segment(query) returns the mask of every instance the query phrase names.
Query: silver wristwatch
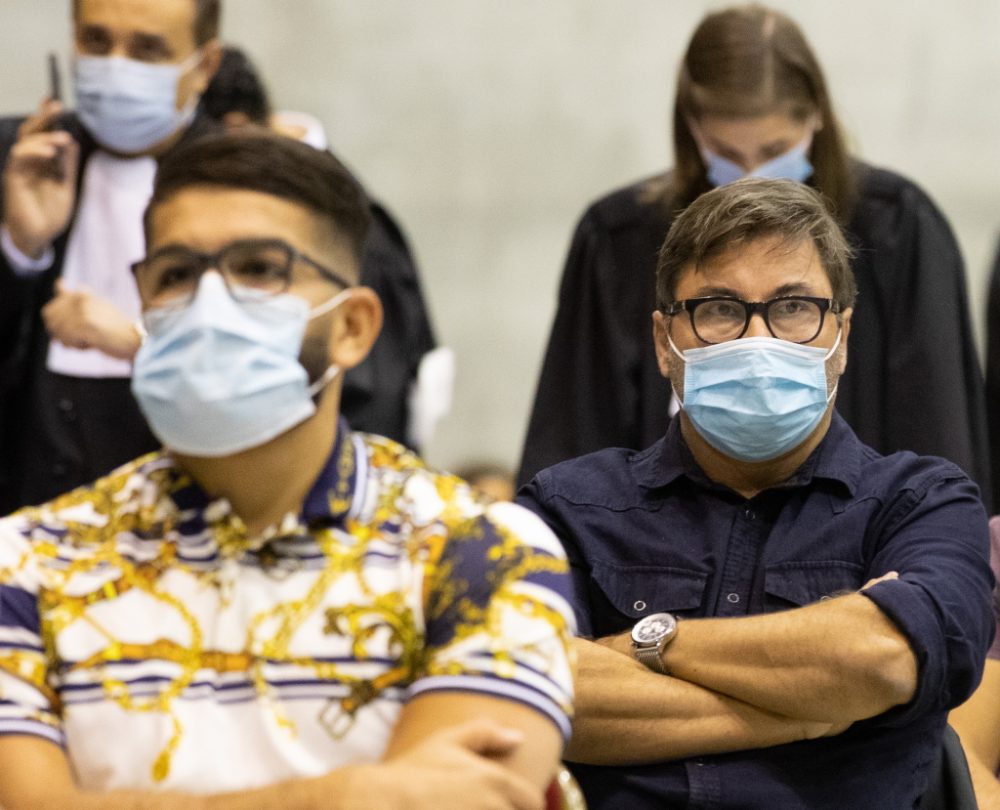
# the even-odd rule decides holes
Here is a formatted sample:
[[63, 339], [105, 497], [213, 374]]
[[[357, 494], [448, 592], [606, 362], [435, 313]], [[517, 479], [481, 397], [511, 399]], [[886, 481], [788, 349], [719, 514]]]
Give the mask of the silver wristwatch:
[[662, 674], [669, 674], [662, 660], [662, 653], [667, 644], [676, 636], [678, 624], [676, 618], [670, 613], [656, 613], [645, 617], [635, 624], [631, 632], [632, 646], [636, 659], [652, 671]]

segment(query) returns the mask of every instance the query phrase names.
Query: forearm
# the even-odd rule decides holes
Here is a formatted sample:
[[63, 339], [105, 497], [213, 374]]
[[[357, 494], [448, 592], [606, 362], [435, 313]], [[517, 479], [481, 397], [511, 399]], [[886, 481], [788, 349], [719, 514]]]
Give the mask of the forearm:
[[917, 684], [917, 662], [905, 637], [871, 600], [857, 593], [790, 611], [740, 618], [694, 620], [683, 623], [675, 640], [665, 649], [664, 662], [672, 675], [745, 702], [766, 711], [797, 718], [831, 722], [850, 722], [877, 715], [912, 698]]
[[577, 639], [578, 673], [576, 684], [576, 716], [572, 738], [563, 758], [571, 761], [605, 765], [643, 764], [685, 757], [764, 747], [815, 737], [829, 732], [830, 724], [812, 723], [782, 717], [685, 681], [651, 672], [632, 658], [592, 642]]
[[61, 810], [70, 806], [78, 810], [104, 810], [111, 807], [121, 810], [267, 810], [354, 809], [347, 803], [336, 803], [341, 796], [349, 795], [352, 782], [362, 768], [347, 767], [317, 778], [303, 778], [257, 789], [213, 795], [196, 795], [172, 791], [134, 790], [91, 791], [78, 788], [64, 753], [51, 743], [31, 737], [8, 737], [3, 739], [0, 754], [0, 805], [6, 810]]
[[[40, 797], [22, 805], [33, 810], [60, 810], [70, 806], [78, 810], [105, 810], [110, 807], [121, 810], [214, 810], [320, 810], [347, 807], [336, 802], [337, 792], [332, 784], [336, 776], [324, 779], [324, 790], [319, 789], [318, 780], [297, 780], [248, 791], [200, 796], [182, 793], [163, 793], [148, 791], [108, 791], [94, 792], [74, 790], [56, 796]], [[19, 810], [20, 805], [5, 805], [5, 810]], [[338, 772], [337, 776], [350, 777], [348, 772]]]

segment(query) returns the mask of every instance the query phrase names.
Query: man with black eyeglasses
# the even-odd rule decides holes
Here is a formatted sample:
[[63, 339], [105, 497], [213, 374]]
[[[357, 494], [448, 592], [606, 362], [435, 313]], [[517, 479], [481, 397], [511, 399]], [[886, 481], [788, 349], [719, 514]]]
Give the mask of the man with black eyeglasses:
[[364, 192], [335, 157], [281, 136], [250, 132], [239, 135], [207, 135], [162, 160], [145, 220], [147, 254], [133, 267], [147, 333], [135, 359], [132, 390], [164, 450], [141, 457], [86, 487], [0, 520], [0, 802], [5, 810], [129, 808], [464, 810], [540, 810], [570, 728], [572, 698], [570, 581], [564, 551], [542, 521], [523, 508], [482, 498], [455, 476], [436, 472], [397, 442], [353, 430], [340, 415], [344, 371], [361, 363], [379, 334], [384, 314], [377, 294], [361, 283], [361, 254], [371, 216]]
[[644, 451], [609, 449], [550, 467], [533, 478], [517, 499], [553, 527], [567, 551], [574, 576], [574, 603], [580, 630], [577, 717], [568, 753], [589, 804], [593, 808], [719, 808], [775, 810], [814, 808], [913, 808], [924, 794], [943, 739], [947, 710], [963, 701], [977, 684], [993, 629], [986, 515], [975, 486], [953, 463], [903, 452], [884, 458], [862, 444], [834, 409], [838, 381], [846, 366], [855, 288], [845, 239], [816, 192], [798, 183], [752, 179], [720, 187], [700, 197], [676, 219], [660, 252], [652, 330], [659, 366], [682, 405], [663, 439]]

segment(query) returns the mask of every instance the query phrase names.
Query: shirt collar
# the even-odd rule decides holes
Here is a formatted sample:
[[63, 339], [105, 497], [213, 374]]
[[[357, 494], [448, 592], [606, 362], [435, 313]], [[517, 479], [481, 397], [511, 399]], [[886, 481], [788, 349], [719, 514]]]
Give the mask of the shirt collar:
[[[312, 527], [341, 525], [353, 511], [360, 479], [359, 466], [367, 460], [357, 452], [354, 434], [344, 418], [340, 417], [332, 451], [305, 499], [299, 516], [291, 513], [257, 537], [248, 539], [245, 547], [253, 549], [279, 537], [307, 534]], [[226, 535], [237, 532], [242, 522], [232, 513], [230, 503], [224, 498], [212, 499], [199, 485], [177, 467], [173, 467], [164, 491], [180, 514], [180, 539], [193, 538], [209, 526]]]
[[[857, 488], [861, 473], [861, 443], [842, 417], [834, 410], [827, 433], [813, 452], [791, 477], [781, 484], [782, 488], [808, 485], [815, 479], [829, 480], [842, 485], [851, 496]], [[682, 435], [679, 413], [670, 420], [665, 437], [634, 457], [633, 462], [636, 479], [640, 486], [650, 489], [668, 486], [682, 476], [700, 484], [711, 486], [712, 484], [695, 460]]]

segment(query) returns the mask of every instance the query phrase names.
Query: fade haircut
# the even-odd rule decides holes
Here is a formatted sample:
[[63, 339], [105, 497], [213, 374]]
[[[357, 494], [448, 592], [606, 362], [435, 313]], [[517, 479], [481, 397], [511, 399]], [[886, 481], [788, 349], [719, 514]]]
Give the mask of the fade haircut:
[[659, 254], [656, 283], [657, 307], [663, 311], [674, 301], [677, 282], [682, 271], [691, 265], [695, 269], [731, 248], [763, 238], [776, 237], [792, 251], [806, 239], [813, 243], [830, 282], [834, 301], [843, 309], [853, 307], [858, 290], [850, 263], [853, 253], [844, 235], [821, 195], [810, 187], [788, 180], [746, 178], [703, 194], [678, 216], [670, 229]]
[[152, 197], [144, 217], [145, 234], [148, 244], [152, 214], [158, 206], [183, 189], [194, 186], [253, 191], [281, 198], [303, 206], [323, 220], [333, 236], [344, 239], [359, 265], [370, 217], [368, 200], [362, 188], [346, 168], [329, 152], [321, 151], [291, 138], [261, 130], [245, 130], [234, 132], [212, 133], [171, 151], [161, 160], [156, 176]]
[[[221, 10], [221, 0], [193, 0], [195, 11], [193, 34], [196, 44], [200, 46], [213, 39], [218, 38], [220, 26]], [[73, 11], [75, 17], [78, 13], [79, 0], [73, 0]]]

